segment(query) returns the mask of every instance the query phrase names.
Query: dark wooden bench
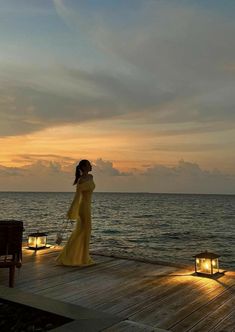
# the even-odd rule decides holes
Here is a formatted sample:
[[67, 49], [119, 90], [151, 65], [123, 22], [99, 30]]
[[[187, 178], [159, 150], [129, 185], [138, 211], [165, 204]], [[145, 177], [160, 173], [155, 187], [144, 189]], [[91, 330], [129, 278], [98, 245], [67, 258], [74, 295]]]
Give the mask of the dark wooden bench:
[[14, 287], [15, 267], [20, 268], [22, 264], [22, 243], [23, 223], [22, 221], [14, 220], [0, 220], [0, 268], [9, 268], [9, 287]]

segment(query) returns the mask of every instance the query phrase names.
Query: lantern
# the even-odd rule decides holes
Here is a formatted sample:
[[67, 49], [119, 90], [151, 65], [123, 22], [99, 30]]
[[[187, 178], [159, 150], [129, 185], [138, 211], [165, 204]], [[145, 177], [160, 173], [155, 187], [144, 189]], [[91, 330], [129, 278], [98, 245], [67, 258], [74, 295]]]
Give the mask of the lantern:
[[33, 233], [29, 234], [28, 239], [28, 247], [31, 249], [36, 250], [46, 248], [47, 238], [47, 234], [42, 232], [35, 232], [37, 233]]
[[218, 273], [219, 273], [219, 261], [218, 259], [220, 256], [216, 254], [205, 251], [205, 252], [198, 254], [194, 256], [195, 260], [195, 273], [201, 275], [212, 276]]

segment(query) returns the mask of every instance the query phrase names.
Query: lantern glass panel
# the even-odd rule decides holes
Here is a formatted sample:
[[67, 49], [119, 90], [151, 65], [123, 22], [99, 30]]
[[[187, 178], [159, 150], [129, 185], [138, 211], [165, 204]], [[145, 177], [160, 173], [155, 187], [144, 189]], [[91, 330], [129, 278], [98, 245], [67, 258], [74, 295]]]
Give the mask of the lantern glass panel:
[[33, 236], [29, 236], [28, 239], [28, 247], [36, 248], [36, 240], [37, 238]]
[[212, 274], [212, 263], [211, 259], [205, 258], [197, 258], [196, 261], [196, 271], [199, 273], [208, 274]]
[[45, 247], [46, 245], [46, 236], [40, 236], [38, 237], [37, 238], [37, 247], [41, 248], [39, 247]]
[[218, 258], [216, 258], [212, 260], [212, 262], [213, 274], [216, 273], [220, 272], [219, 271], [219, 262]]

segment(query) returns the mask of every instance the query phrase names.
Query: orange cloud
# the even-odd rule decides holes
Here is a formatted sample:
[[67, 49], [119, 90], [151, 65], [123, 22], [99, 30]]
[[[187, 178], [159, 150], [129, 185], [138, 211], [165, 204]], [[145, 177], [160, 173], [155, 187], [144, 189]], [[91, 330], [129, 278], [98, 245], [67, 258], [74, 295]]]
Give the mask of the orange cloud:
[[66, 166], [66, 161], [75, 163], [82, 158], [95, 160], [101, 157], [106, 160], [112, 160], [115, 167], [125, 172], [145, 169], [146, 165], [159, 164], [166, 166], [174, 166], [178, 160], [183, 159], [193, 160], [200, 163], [203, 167], [212, 168], [216, 167], [227, 172], [234, 173], [234, 158], [231, 154], [232, 145], [227, 142], [232, 141], [233, 131], [218, 132], [215, 138], [212, 130], [204, 133], [200, 131], [191, 133], [186, 130], [181, 134], [175, 130], [177, 125], [164, 126], [160, 125], [149, 126], [144, 128], [141, 127], [141, 120], [132, 125], [129, 121], [119, 118], [114, 121], [106, 120], [87, 123], [49, 128], [35, 133], [19, 136], [15, 136], [0, 138], [0, 164], [10, 167], [21, 167], [25, 165], [29, 165], [33, 162], [40, 160], [46, 160], [50, 161], [61, 162]]

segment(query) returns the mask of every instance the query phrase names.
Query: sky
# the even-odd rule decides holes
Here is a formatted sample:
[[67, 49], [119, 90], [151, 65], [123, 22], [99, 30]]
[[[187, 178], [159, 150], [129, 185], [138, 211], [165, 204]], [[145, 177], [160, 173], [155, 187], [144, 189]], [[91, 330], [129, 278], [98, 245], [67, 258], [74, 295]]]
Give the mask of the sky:
[[74, 191], [72, 185], [75, 167], [80, 159], [88, 159], [92, 162], [97, 191], [103, 191], [235, 194], [235, 13], [235, 1], [229, 0], [87, 0], [0, 0], [0, 191]]

